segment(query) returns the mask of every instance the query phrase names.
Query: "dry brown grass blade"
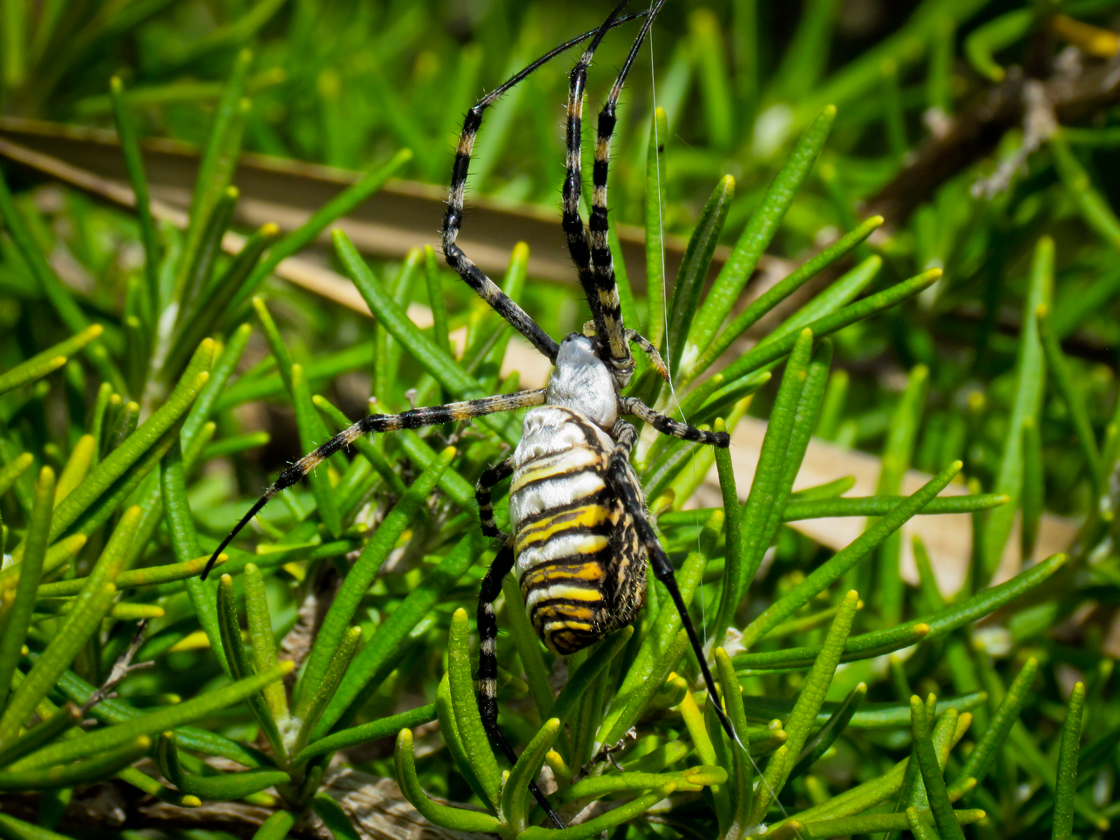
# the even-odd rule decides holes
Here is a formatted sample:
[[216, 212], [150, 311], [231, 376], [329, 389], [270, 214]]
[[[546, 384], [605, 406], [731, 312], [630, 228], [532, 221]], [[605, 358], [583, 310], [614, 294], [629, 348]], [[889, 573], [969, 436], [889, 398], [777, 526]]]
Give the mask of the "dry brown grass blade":
[[[530, 246], [529, 276], [574, 284], [575, 278], [556, 211], [528, 205], [507, 205], [472, 196], [459, 244], [488, 274], [504, 273], [514, 244], [524, 241]], [[254, 228], [269, 221], [287, 231], [299, 226], [321, 206], [360, 178], [362, 173], [248, 153], [242, 155], [233, 181], [240, 191], [237, 221]], [[445, 208], [446, 189], [413, 181], [392, 180], [339, 224], [362, 253], [399, 260], [412, 248], [438, 243], [438, 227]], [[0, 137], [127, 189], [127, 176], [115, 132], [9, 117], [0, 117]], [[187, 207], [199, 161], [197, 148], [178, 141], [147, 138], [141, 146], [152, 195], [173, 207]], [[629, 277], [637, 292], [645, 289], [644, 232], [638, 227], [621, 225], [617, 226]], [[675, 277], [687, 244], [682, 237], [666, 236], [666, 276]], [[713, 260], [713, 272], [718, 271], [730, 250], [720, 247]]]

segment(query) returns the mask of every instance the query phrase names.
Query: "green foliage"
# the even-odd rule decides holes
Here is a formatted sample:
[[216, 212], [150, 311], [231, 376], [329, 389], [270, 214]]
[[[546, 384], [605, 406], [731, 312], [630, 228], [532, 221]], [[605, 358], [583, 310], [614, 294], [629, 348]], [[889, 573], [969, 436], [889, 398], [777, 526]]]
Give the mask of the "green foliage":
[[[98, 781], [136, 789], [181, 812], [209, 801], [242, 801], [270, 809], [259, 838], [286, 837], [312, 811], [337, 836], [361, 836], [361, 817], [339, 802], [334, 760], [395, 780], [422, 817], [446, 828], [541, 840], [600, 836], [828, 837], [872, 833], [921, 837], [1092, 836], [1120, 814], [1115, 788], [1120, 727], [1107, 636], [1120, 578], [1113, 483], [1120, 458], [1115, 253], [1120, 237], [1108, 157], [1119, 138], [1111, 99], [1032, 139], [1030, 115], [1002, 127], [997, 149], [968, 148], [959, 169], [926, 178], [919, 122], [977, 117], [970, 104], [1060, 42], [1077, 45], [1090, 72], [1093, 52], [1114, 2], [1017, 5], [970, 0], [917, 2], [869, 47], [845, 33], [847, 3], [808, 0], [790, 32], [754, 0], [668, 5], [655, 31], [657, 106], [637, 71], [620, 113], [611, 184], [612, 219], [644, 226], [646, 284], [621, 282], [626, 321], [653, 339], [674, 369], [671, 385], [640, 366], [631, 391], [667, 413], [733, 432], [748, 413], [769, 421], [753, 480], [735, 472], [732, 451], [712, 451], [644, 432], [633, 456], [694, 622], [710, 644], [723, 705], [742, 743], [721, 731], [668, 593], [652, 578], [639, 622], [569, 660], [558, 692], [550, 678], [561, 666], [534, 638], [515, 581], [506, 580], [499, 608], [500, 721], [521, 756], [510, 768], [485, 735], [475, 699], [470, 618], [492, 548], [478, 533], [472, 482], [519, 439], [516, 416], [362, 440], [275, 501], [223, 558], [219, 582], [197, 580], [206, 556], [282, 461], [318, 445], [374, 397], [379, 411], [516, 389], [518, 377], [502, 375], [510, 333], [422, 248], [397, 265], [372, 262], [338, 229], [331, 256], [372, 311], [374, 326], [275, 282], [272, 272], [399, 174], [444, 184], [454, 123], [477, 94], [566, 33], [596, 25], [602, 4], [492, 4], [448, 28], [443, 4], [129, 0], [101, 4], [1, 2], [3, 110], [116, 127], [135, 218], [94, 206], [74, 192], [50, 202], [6, 166], [0, 184], [0, 813], [0, 837], [41, 840], [92, 834], [62, 818], [73, 791]], [[560, 146], [552, 104], [563, 99], [565, 72], [540, 72], [498, 105], [481, 132], [471, 187], [501, 198], [554, 204]], [[241, 199], [232, 177], [242, 148], [366, 170], [356, 182], [291, 232], [264, 224], [227, 254]], [[139, 136], [155, 132], [195, 141], [203, 151], [184, 231], [155, 221]], [[944, 592], [925, 542], [916, 541], [917, 585], [900, 573], [908, 520], [969, 513], [975, 536], [959, 592]], [[849, 498], [846, 480], [794, 491], [814, 435], [882, 457], [875, 495]], [[557, 336], [583, 323], [569, 287], [536, 282], [519, 245], [501, 285]], [[1080, 520], [1067, 551], [1001, 572], [1005, 551], [1044, 545], [1056, 512]], [[872, 518], [854, 542], [832, 551], [787, 524], [856, 516]], [[527, 787], [543, 770], [568, 829], [547, 826]], [[688, 239], [678, 276], [666, 279], [661, 247], [673, 233]], [[714, 465], [721, 506], [689, 506]], [[607, 38], [597, 69], [618, 65], [629, 37]], [[265, 399], [283, 416], [263, 433], [252, 406]], [[903, 488], [910, 466], [930, 474], [916, 493]], [[409, 317], [412, 304], [431, 308], [430, 328]], [[970, 495], [937, 497], [963, 475]], [[592, 73], [593, 100], [610, 80]]]

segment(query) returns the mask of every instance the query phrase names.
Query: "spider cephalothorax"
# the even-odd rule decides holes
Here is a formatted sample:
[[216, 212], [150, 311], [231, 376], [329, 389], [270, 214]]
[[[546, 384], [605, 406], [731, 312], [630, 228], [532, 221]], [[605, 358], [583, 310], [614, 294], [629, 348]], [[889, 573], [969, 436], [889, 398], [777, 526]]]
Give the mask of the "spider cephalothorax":
[[[480, 643], [479, 704], [485, 729], [512, 761], [516, 756], [496, 724], [497, 628], [493, 610], [504, 576], [515, 570], [532, 624], [546, 647], [559, 654], [572, 653], [631, 623], [644, 602], [647, 563], [669, 592], [691, 642], [716, 713], [730, 736], [736, 738], [719, 703], [703, 651], [674, 577], [673, 568], [651, 524], [639, 480], [629, 461], [637, 431], [624, 417], [636, 417], [662, 433], [690, 441], [727, 447], [728, 434], [703, 431], [658, 413], [637, 398], [621, 395], [635, 371], [631, 343], [645, 351], [654, 369], [667, 378], [666, 367], [652, 343], [624, 325], [608, 239], [607, 184], [610, 144], [618, 98], [637, 52], [665, 0], [659, 0], [647, 11], [621, 18], [623, 0], [601, 27], [554, 49], [480, 100], [467, 114], [457, 148], [441, 237], [446, 263], [497, 312], [555, 365], [546, 388], [363, 418], [282, 472], [214, 553], [214, 559], [275, 493], [298, 482], [326, 458], [364, 434], [442, 424], [527, 407], [520, 442], [509, 457], [484, 472], [475, 486], [482, 532], [500, 540], [498, 552], [484, 579], [478, 609]], [[571, 74], [567, 114], [567, 171], [563, 187], [563, 231], [592, 315], [585, 334], [573, 333], [558, 344], [516, 303], [506, 296], [457, 245], [471, 152], [486, 109], [505, 92], [551, 58], [591, 38]], [[598, 117], [591, 212], [587, 227], [580, 216], [582, 107], [587, 72], [596, 48], [610, 28], [644, 15], [643, 25]], [[492, 487], [509, 478], [511, 535], [499, 530], [491, 505]], [[557, 824], [561, 823], [534, 785], [538, 800]]]

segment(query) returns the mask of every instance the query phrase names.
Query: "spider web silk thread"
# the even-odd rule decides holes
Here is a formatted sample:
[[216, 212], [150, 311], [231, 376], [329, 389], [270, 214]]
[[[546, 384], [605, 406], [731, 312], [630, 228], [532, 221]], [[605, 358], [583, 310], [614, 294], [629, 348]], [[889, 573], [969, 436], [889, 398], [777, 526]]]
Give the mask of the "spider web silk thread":
[[[655, 166], [657, 194], [658, 225], [661, 236], [659, 241], [662, 276], [661, 292], [662, 300], [663, 335], [668, 342], [668, 325], [665, 251], [664, 244], [664, 224], [662, 198], [662, 189], [659, 158], [660, 154], [660, 139], [658, 133], [656, 86], [656, 78], [653, 43], [653, 31], [652, 26], [647, 35], [650, 53], [651, 97], [653, 108], [653, 122]], [[768, 790], [771, 802], [777, 805], [786, 820], [790, 816], [747, 747], [741, 741], [739, 745], [750, 761], [756, 777]], [[676, 393], [673, 379], [674, 373], [670, 367], [671, 361], [666, 361], [666, 367], [669, 374], [668, 383], [673, 402], [683, 422], [687, 423], [687, 419]], [[705, 599], [700, 596], [702, 632], [705, 645], [707, 644]], [[701, 546], [699, 523], [699, 515], [698, 510], [696, 515], [697, 537], [697, 551]], [[694, 457], [691, 463], [694, 485], [696, 477], [696, 465]], [[794, 833], [799, 840], [803, 840], [802, 835], [795, 829]], [[651, 0], [649, 8], [652, 12], [655, 0]], [[716, 702], [716, 698], [710, 698], [711, 702]]]
[[[652, 26], [647, 36], [650, 54], [651, 98], [653, 109], [653, 122], [655, 169], [657, 181], [657, 204], [660, 239], [659, 245], [662, 276], [661, 290], [662, 300], [663, 333], [667, 347], [668, 329], [665, 250], [664, 245], [664, 228], [661, 179], [659, 158], [660, 154], [660, 138], [658, 132], [655, 66], [653, 40], [653, 31]], [[674, 373], [670, 366], [672, 361], [666, 361], [668, 383], [672, 400], [683, 422], [687, 424], [687, 419], [676, 393], [673, 379]], [[701, 612], [701, 632], [705, 646], [708, 641], [706, 627], [706, 602], [701, 594], [700, 600]], [[701, 552], [701, 534], [698, 510], [695, 517], [697, 552]], [[691, 458], [690, 463], [693, 474], [693, 483], [696, 484], [696, 467], [695, 458]], [[651, 0], [649, 9], [652, 11], [655, 0]]]

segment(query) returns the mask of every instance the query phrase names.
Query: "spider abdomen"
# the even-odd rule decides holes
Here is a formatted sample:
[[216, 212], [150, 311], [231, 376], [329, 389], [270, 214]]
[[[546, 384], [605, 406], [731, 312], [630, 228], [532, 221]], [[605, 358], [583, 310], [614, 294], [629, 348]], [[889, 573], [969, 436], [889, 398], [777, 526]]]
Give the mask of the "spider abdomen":
[[514, 470], [510, 495], [511, 522], [514, 532], [515, 567], [530, 620], [546, 647], [565, 655], [589, 646], [614, 630], [630, 623], [645, 599], [645, 561], [632, 521], [607, 480], [607, 469], [615, 444], [609, 435], [573, 408], [546, 406], [530, 410], [525, 419], [522, 438], [514, 454]]

